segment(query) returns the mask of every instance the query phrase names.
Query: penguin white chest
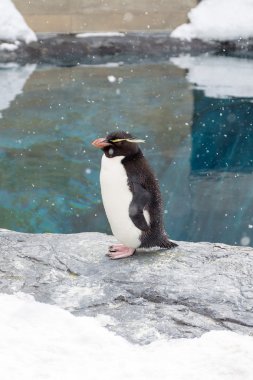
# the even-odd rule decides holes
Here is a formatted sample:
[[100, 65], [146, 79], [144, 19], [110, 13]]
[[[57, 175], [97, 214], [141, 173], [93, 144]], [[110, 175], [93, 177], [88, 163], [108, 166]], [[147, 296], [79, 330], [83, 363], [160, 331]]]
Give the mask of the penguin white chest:
[[122, 243], [127, 246], [133, 248], [139, 247], [141, 243], [140, 239], [141, 231], [133, 223], [129, 215], [129, 206], [132, 200], [133, 195], [129, 188], [126, 170], [121, 162], [124, 156], [118, 156], [111, 158], [107, 158], [104, 154], [102, 158], [100, 178], [102, 198], [106, 214], [112, 230], [113, 235]]

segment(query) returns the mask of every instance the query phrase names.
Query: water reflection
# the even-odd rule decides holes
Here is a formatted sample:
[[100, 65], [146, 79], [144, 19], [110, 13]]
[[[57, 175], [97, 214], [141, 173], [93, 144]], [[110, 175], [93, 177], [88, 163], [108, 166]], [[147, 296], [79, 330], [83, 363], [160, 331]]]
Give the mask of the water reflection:
[[[186, 174], [188, 191], [180, 197], [187, 197], [185, 217], [186, 232], [180, 233], [180, 238], [187, 236], [187, 240], [200, 241], [198, 240], [217, 241], [233, 244], [253, 244], [253, 214], [251, 207], [253, 196], [251, 189], [253, 184], [253, 127], [252, 123], [253, 111], [253, 83], [252, 79], [253, 69], [251, 61], [236, 58], [210, 57], [205, 56], [196, 58], [188, 57], [173, 58], [173, 62], [183, 68], [188, 69], [186, 76], [193, 86], [194, 107], [191, 131], [191, 152], [188, 169], [188, 161], [186, 164], [187, 170]], [[172, 208], [168, 212], [176, 214], [174, 199], [171, 199]], [[179, 230], [180, 226], [178, 222], [174, 229]]]
[[[180, 57], [169, 63], [137, 64], [109, 67], [79, 67], [71, 68], [39, 67], [31, 76], [23, 90], [12, 102], [10, 108], [3, 110], [0, 122], [0, 176], [1, 180], [0, 197], [0, 227], [29, 232], [60, 232], [67, 233], [85, 231], [110, 232], [100, 200], [99, 182], [100, 153], [90, 147], [90, 142], [110, 130], [120, 127], [146, 139], [145, 154], [152, 163], [160, 181], [165, 205], [165, 224], [172, 238], [193, 241], [216, 241], [234, 244], [253, 244], [253, 217], [250, 207], [252, 200], [252, 106], [253, 84], [236, 80], [228, 86], [228, 77], [223, 86], [220, 80], [215, 81], [215, 75], [221, 76], [217, 67], [222, 64], [208, 61], [206, 57], [195, 59]], [[237, 76], [245, 76], [241, 72], [249, 62], [229, 58], [230, 66], [236, 68]], [[187, 80], [183, 69], [188, 69]], [[216, 66], [216, 75], [210, 70]], [[206, 74], [212, 81], [204, 80]], [[199, 66], [202, 74], [198, 74]], [[239, 91], [237, 83], [242, 87]]]
[[34, 64], [28, 64], [21, 67], [17, 64], [13, 63], [7, 64], [0, 64], [0, 87], [1, 91], [0, 102], [0, 118], [2, 117], [1, 110], [8, 109], [11, 103], [16, 97], [17, 95], [22, 93], [23, 88], [26, 82], [37, 66]]
[[[1, 193], [0, 202], [0, 227], [33, 232], [56, 232], [103, 231], [110, 232], [100, 200], [99, 182], [100, 153], [89, 145], [96, 137], [103, 136], [110, 130], [120, 127], [147, 139], [146, 153], [153, 162], [158, 175], [168, 167], [179, 144], [189, 132], [189, 120], [192, 110], [191, 96], [181, 70], [171, 65], [151, 64], [153, 65], [130, 65], [115, 67], [78, 67], [72, 68], [38, 67], [27, 82], [22, 95], [18, 95], [9, 108], [3, 111], [3, 117], [0, 121], [0, 160]], [[113, 83], [107, 78], [112, 75], [117, 79]]]

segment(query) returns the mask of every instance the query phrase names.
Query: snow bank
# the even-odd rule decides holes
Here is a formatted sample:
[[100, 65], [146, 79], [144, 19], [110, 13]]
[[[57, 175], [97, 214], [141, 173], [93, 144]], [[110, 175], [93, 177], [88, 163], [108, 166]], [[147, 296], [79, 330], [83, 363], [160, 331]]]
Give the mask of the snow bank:
[[196, 57], [186, 56], [174, 57], [169, 60], [180, 68], [189, 70], [186, 77], [188, 81], [194, 85], [194, 88], [199, 89], [204, 91], [207, 97], [221, 98], [236, 97], [253, 97], [253, 65], [251, 60], [230, 57], [212, 56], [204, 55]]
[[[37, 64], [28, 64], [24, 66], [20, 66], [16, 64], [6, 64], [4, 65], [0, 65], [0, 86], [1, 90], [0, 105], [0, 112], [10, 107], [11, 102], [15, 99], [17, 95], [21, 94], [24, 86], [26, 82], [35, 69]], [[1, 112], [0, 113], [0, 118], [2, 117]]]
[[0, 40], [9, 41], [21, 40], [29, 43], [37, 40], [35, 33], [28, 27], [24, 19], [10, 0], [0, 0]]
[[190, 22], [189, 24], [184, 24], [178, 27], [172, 32], [171, 36], [177, 38], [188, 40], [195, 38], [206, 40], [234, 40], [236, 39], [253, 37], [253, 0], [202, 0], [199, 5], [198, 5], [190, 11], [188, 15]]
[[38, 303], [30, 296], [22, 294], [12, 295], [0, 294], [0, 334], [1, 380], [39, 379], [50, 380], [84, 379], [137, 380], [162, 380], [166, 379], [181, 380], [187, 379], [202, 380], [243, 380], [252, 379], [253, 367], [253, 337], [239, 335], [231, 332], [217, 331], [204, 334], [201, 338], [189, 340], [159, 340], [147, 346], [134, 345], [115, 335], [99, 324], [97, 319], [86, 317], [77, 317], [55, 306]]

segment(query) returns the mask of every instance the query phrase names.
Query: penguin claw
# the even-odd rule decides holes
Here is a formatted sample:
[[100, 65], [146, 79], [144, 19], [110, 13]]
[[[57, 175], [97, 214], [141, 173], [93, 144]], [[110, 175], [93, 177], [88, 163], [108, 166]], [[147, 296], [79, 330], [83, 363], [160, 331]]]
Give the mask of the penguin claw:
[[110, 244], [109, 249], [114, 249], [125, 248], [123, 244], [113, 244], [115, 245], [111, 245]]
[[107, 254], [108, 256], [110, 252], [115, 252], [120, 251], [118, 252], [122, 251], [123, 248], [123, 251], [126, 247], [122, 244], [117, 244], [109, 246], [109, 253]]
[[110, 256], [112, 252], [113, 253], [117, 252], [118, 251], [109, 249], [109, 251], [104, 255], [106, 256]]

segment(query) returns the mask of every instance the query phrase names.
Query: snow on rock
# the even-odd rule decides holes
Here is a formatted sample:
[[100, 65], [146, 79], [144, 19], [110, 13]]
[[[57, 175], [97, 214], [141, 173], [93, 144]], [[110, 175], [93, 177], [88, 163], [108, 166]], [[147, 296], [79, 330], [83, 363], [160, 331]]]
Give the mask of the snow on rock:
[[125, 33], [119, 32], [86, 32], [84, 33], [80, 33], [75, 36], [78, 38], [96, 37], [124, 37], [125, 35]]
[[19, 45], [19, 41], [15, 41], [14, 43], [1, 43], [0, 46], [0, 51], [13, 51], [17, 49]]
[[0, 40], [7, 41], [13, 41], [20, 40], [29, 43], [37, 40], [35, 33], [28, 27], [24, 19], [14, 5], [11, 0], [0, 0]]
[[162, 380], [166, 379], [181, 380], [193, 379], [198, 380], [251, 380], [253, 371], [253, 337], [241, 335], [227, 331], [214, 331], [204, 334], [201, 338], [170, 340], [158, 340], [148, 345], [142, 346], [132, 344], [110, 332], [94, 318], [88, 317], [77, 317], [55, 306], [35, 302], [33, 298], [22, 293], [14, 295], [0, 294], [0, 332], [1, 380], [39, 379], [52, 380], [58, 379], [65, 380], [72, 379], [81, 380], [85, 379], [136, 380]]
[[204, 40], [233, 40], [242, 38], [246, 39], [253, 36], [253, 0], [203, 0], [187, 14], [190, 21], [190, 24], [184, 24], [178, 27], [172, 32], [171, 36], [179, 39], [190, 40], [196, 38]]
[[[16, 64], [5, 64], [0, 66], [0, 86], [1, 90], [0, 105], [0, 111], [4, 110], [9, 108], [11, 102], [15, 99], [17, 95], [21, 94], [24, 86], [26, 82], [35, 69], [37, 64], [28, 64], [22, 67]], [[0, 118], [2, 117], [1, 112], [0, 113]]]
[[230, 57], [214, 56], [203, 55], [195, 57], [187, 55], [183, 56], [171, 58], [171, 62], [181, 68], [189, 70], [187, 76], [188, 81], [194, 85], [194, 88], [203, 90], [207, 97], [221, 98], [236, 97], [253, 97], [253, 66], [251, 60]]

